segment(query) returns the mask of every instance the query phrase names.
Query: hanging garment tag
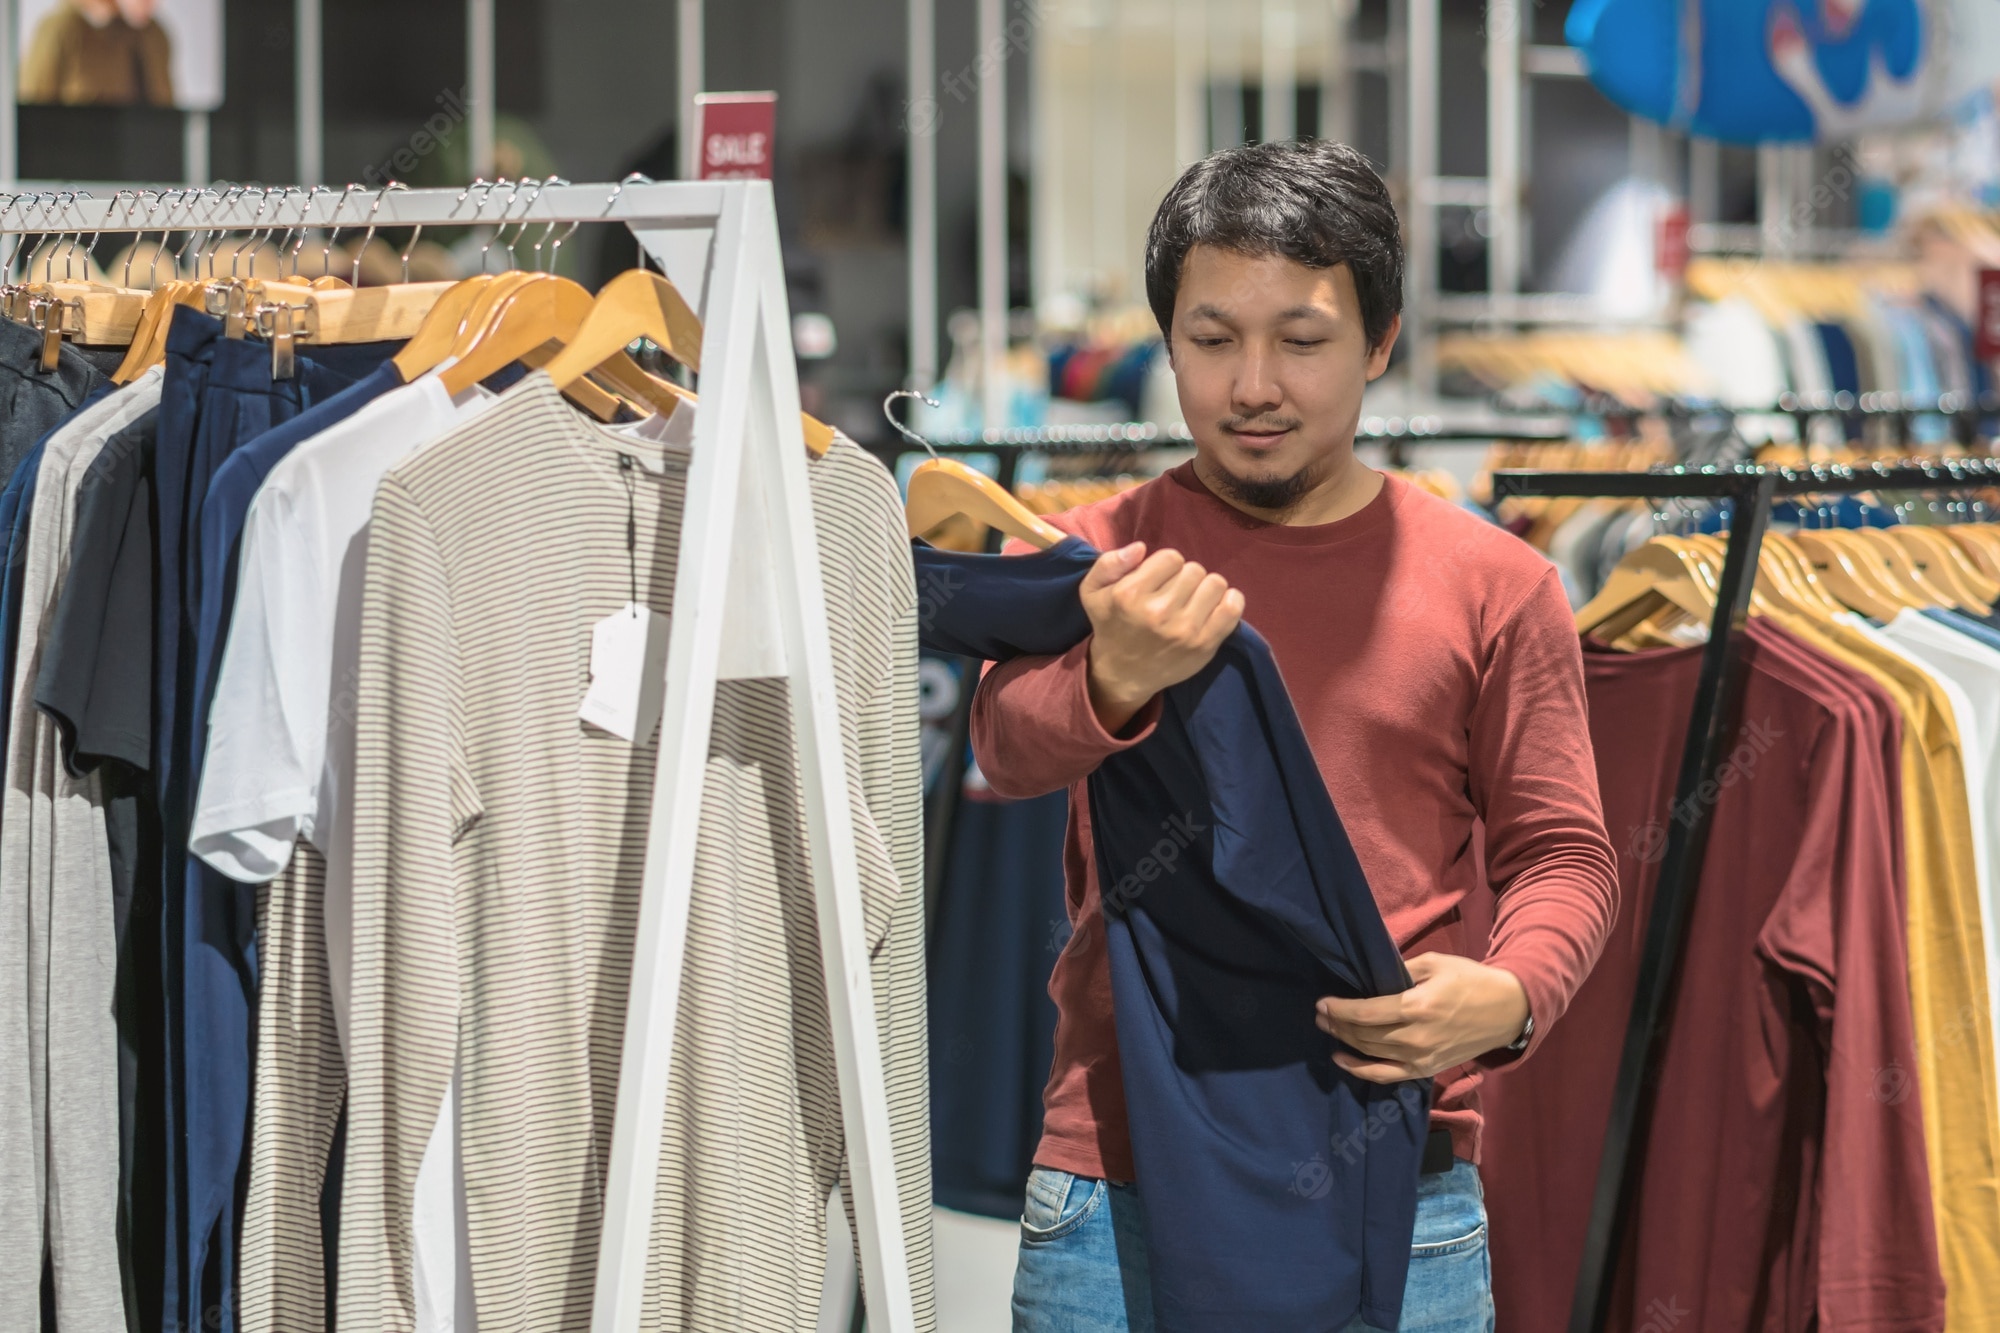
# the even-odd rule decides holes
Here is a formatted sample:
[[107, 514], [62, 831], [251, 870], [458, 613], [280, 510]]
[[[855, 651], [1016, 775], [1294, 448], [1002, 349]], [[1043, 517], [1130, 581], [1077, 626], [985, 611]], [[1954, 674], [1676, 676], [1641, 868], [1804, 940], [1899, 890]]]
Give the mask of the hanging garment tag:
[[664, 670], [669, 638], [669, 618], [636, 603], [630, 603], [592, 627], [591, 683], [579, 709], [579, 718], [632, 744], [649, 744], [662, 714], [664, 695]]

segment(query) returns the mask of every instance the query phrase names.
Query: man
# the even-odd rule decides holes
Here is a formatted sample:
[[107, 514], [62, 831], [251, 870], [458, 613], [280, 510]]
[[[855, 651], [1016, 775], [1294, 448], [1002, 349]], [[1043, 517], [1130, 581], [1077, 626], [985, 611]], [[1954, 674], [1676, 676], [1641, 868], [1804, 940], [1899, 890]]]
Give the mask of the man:
[[171, 70], [172, 41], [155, 17], [157, 0], [62, 0], [38, 23], [20, 71], [20, 100], [25, 103], [171, 106], [174, 99]]
[[[1104, 552], [1080, 590], [1094, 634], [1064, 656], [1020, 658], [989, 671], [973, 703], [973, 747], [995, 792], [1019, 799], [1068, 786], [1067, 893], [1074, 931], [1049, 984], [1060, 1013], [1044, 1132], [1029, 1185], [1013, 1304], [1017, 1331], [1148, 1331], [1153, 1324], [1138, 1189], [1174, 1189], [1174, 1182], [1134, 1180], [1085, 781], [1100, 761], [1150, 735], [1162, 690], [1195, 676], [1245, 615], [1271, 645], [1324, 780], [1415, 985], [1398, 996], [1319, 1002], [1316, 1021], [1341, 1044], [1332, 1059], [1363, 1080], [1437, 1079], [1431, 1133], [1449, 1136], [1449, 1154], [1422, 1178], [1402, 1326], [1451, 1333], [1490, 1330], [1493, 1318], [1477, 1170], [1481, 1073], [1532, 1053], [1594, 963], [1615, 912], [1616, 864], [1604, 832], [1587, 725], [1579, 645], [1555, 567], [1500, 528], [1356, 460], [1353, 441], [1365, 384], [1385, 371], [1400, 324], [1402, 261], [1397, 218], [1383, 183], [1357, 151], [1311, 140], [1229, 149], [1191, 167], [1166, 195], [1148, 235], [1147, 292], [1165, 338], [1197, 457], [1149, 484], [1053, 520]], [[1490, 942], [1468, 938], [1459, 904], [1488, 882], [1501, 893]]]

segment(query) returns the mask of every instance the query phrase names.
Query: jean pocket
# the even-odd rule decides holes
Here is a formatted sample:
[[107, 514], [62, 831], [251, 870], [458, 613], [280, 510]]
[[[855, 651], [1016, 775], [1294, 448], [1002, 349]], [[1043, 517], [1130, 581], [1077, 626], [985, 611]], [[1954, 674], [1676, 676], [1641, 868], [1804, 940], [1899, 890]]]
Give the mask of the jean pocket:
[[1426, 1258], [1445, 1257], [1479, 1249], [1485, 1245], [1487, 1229], [1485, 1222], [1481, 1222], [1464, 1234], [1434, 1241], [1420, 1241], [1412, 1245], [1412, 1261]]
[[1103, 1181], [1077, 1177], [1073, 1173], [1037, 1167], [1030, 1176], [1021, 1223], [1023, 1240], [1028, 1243], [1046, 1243], [1061, 1239], [1081, 1227], [1103, 1203], [1106, 1187]]

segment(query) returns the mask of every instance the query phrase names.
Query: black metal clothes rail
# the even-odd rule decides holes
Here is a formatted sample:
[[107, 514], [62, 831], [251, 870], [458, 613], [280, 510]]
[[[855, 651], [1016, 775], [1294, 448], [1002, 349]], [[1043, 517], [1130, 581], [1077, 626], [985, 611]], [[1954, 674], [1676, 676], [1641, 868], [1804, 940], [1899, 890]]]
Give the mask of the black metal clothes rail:
[[1729, 537], [1671, 810], [1692, 812], [1689, 818], [1666, 820], [1667, 836], [1641, 957], [1568, 1327], [1569, 1333], [1600, 1333], [1606, 1327], [1619, 1257], [1637, 1199], [1638, 1170], [1655, 1100], [1659, 1064], [1710, 826], [1712, 804], [1697, 798], [1736, 741], [1746, 665], [1739, 647], [1762, 543], [1775, 496], [1893, 491], [1917, 492], [2000, 486], [2000, 459], [1942, 458], [1918, 463], [1776, 469], [1748, 466], [1607, 473], [1497, 470], [1492, 474], [1494, 503], [1510, 497], [1596, 497], [1656, 499], [1714, 499], [1731, 503]]
[[1495, 402], [1494, 410], [1503, 415], [1590, 417], [1614, 422], [1663, 417], [1683, 419], [1782, 415], [1792, 417], [1803, 441], [1814, 418], [1833, 418], [1854, 429], [1867, 421], [1890, 420], [1898, 446], [1915, 445], [1913, 423], [1919, 416], [1947, 420], [1954, 443], [1963, 448], [1974, 447], [1983, 427], [2000, 418], [2000, 393], [1920, 395], [1885, 391], [1844, 391], [1784, 392], [1773, 404], [1755, 406], [1731, 405], [1704, 399], [1665, 398], [1644, 406], [1630, 404], [1597, 390], [1583, 392], [1581, 406], [1570, 410], [1544, 404], [1513, 406]]
[[[930, 445], [938, 455], [986, 454], [998, 456], [1003, 470], [1016, 469], [1021, 457], [1137, 453], [1164, 448], [1192, 448], [1192, 436], [1183, 425], [1136, 422], [1078, 426], [1023, 428], [947, 434]], [[1356, 429], [1355, 443], [1383, 446], [1392, 467], [1405, 468], [1410, 446], [1437, 443], [1561, 443], [1574, 438], [1566, 420], [1556, 422], [1554, 414], [1544, 413], [1545, 422], [1512, 424], [1500, 419], [1480, 424], [1462, 424], [1434, 415], [1365, 417]], [[925, 452], [925, 446], [902, 439], [866, 446], [893, 471], [903, 455]]]

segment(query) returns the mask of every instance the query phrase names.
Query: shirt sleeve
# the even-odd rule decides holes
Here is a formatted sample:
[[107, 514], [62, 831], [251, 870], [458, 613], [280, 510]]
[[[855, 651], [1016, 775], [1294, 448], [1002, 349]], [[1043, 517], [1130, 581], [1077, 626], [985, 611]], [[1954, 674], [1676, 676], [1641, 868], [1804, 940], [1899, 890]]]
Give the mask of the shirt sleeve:
[[[1558, 575], [1552, 567], [1503, 625], [1489, 654], [1469, 732], [1469, 782], [1472, 801], [1485, 825], [1488, 874], [1499, 898], [1486, 962], [1515, 974], [1525, 988], [1535, 1029], [1527, 1055], [1544, 1040], [1595, 963], [1615, 918], [1618, 896], [1615, 856], [1606, 835], [1589, 726], [1580, 646]], [[1480, 1058], [1488, 1066], [1510, 1062], [1515, 1055], [1501, 1050]]]
[[36, 702], [58, 727], [63, 762], [72, 776], [81, 778], [109, 759], [143, 772], [150, 764], [153, 552], [150, 487], [142, 437], [153, 429], [150, 419], [113, 437], [92, 464], [78, 493], [70, 571], [51, 621], [47, 649], [36, 687]]
[[249, 510], [242, 542], [235, 604], [209, 716], [207, 755], [192, 825], [190, 849], [214, 869], [239, 881], [264, 883], [284, 870], [298, 834], [310, 832], [326, 737], [327, 675], [332, 652], [325, 626], [331, 621], [311, 549], [311, 535], [282, 492], [265, 490]]
[[352, 1006], [350, 1036], [347, 1171], [343, 1184], [338, 1303], [345, 1325], [409, 1333], [415, 1320], [412, 1216], [418, 1170], [453, 1072], [459, 1017], [458, 964], [453, 909], [457, 869], [455, 844], [479, 808], [464, 756], [462, 681], [443, 554], [420, 503], [390, 474], [376, 494], [363, 590], [356, 703], [357, 771], [371, 775], [354, 793]]
[[1155, 696], [1117, 736], [1104, 729], [1088, 696], [1088, 655], [1091, 641], [1088, 637], [1060, 656], [1027, 656], [988, 667], [976, 691], [971, 716], [972, 746], [981, 771], [994, 792], [1006, 799], [1026, 799], [1065, 789], [1094, 771], [1108, 756], [1134, 747], [1150, 735], [1158, 720], [1161, 702]]

